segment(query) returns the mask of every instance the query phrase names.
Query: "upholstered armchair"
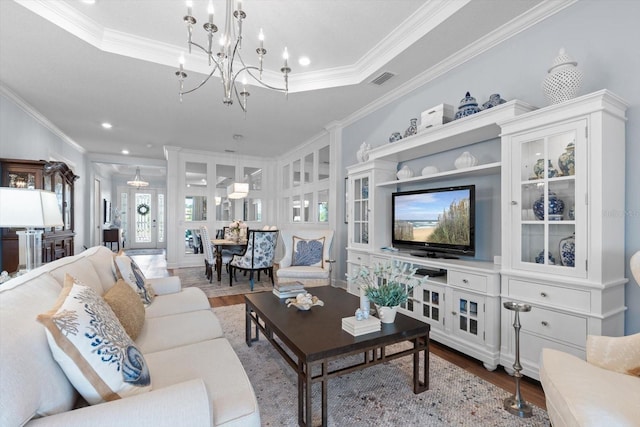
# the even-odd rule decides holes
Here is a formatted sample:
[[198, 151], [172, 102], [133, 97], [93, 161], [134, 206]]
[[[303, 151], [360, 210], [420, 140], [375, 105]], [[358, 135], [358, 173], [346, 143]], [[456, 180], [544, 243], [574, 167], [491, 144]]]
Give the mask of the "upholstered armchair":
[[[632, 335], [616, 337], [588, 335], [586, 345], [586, 360], [562, 351], [546, 348], [542, 350], [540, 364], [540, 380], [544, 390], [548, 414], [553, 427], [572, 426], [637, 426], [640, 418], [640, 333]], [[630, 268], [636, 283], [640, 286], [640, 251], [630, 259]]]
[[285, 249], [285, 253], [279, 264], [276, 274], [279, 284], [294, 282], [301, 282], [305, 287], [328, 285], [331, 281], [331, 266], [329, 262], [334, 231], [330, 230], [282, 230], [281, 234]]
[[249, 271], [250, 275], [249, 279], [251, 290], [253, 290], [254, 284], [254, 273], [257, 272], [259, 281], [261, 271], [266, 271], [274, 285], [273, 272], [273, 266], [275, 254], [275, 249], [277, 244], [279, 231], [261, 230], [249, 230], [247, 237], [247, 244], [245, 252], [241, 255], [234, 255], [230, 262], [228, 263], [229, 271], [230, 286], [232, 285], [236, 270]]

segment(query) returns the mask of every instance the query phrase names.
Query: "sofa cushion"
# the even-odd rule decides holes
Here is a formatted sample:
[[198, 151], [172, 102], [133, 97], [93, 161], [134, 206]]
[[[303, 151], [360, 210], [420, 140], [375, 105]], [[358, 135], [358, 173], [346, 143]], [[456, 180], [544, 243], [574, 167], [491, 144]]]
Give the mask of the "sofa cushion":
[[38, 320], [46, 326], [47, 338], [52, 354], [76, 389], [90, 404], [94, 404], [148, 391], [152, 388], [148, 367], [142, 354], [129, 337], [113, 312], [105, 301], [90, 288], [74, 280], [72, 276], [67, 274], [62, 292], [51, 310], [38, 316]]
[[306, 239], [295, 236], [293, 236], [293, 243], [292, 266], [314, 266], [322, 268], [324, 264], [323, 260], [324, 244], [325, 239], [324, 237], [316, 239]]
[[69, 274], [94, 290], [98, 295], [102, 295], [104, 292], [100, 278], [95, 269], [92, 262], [87, 258], [83, 256], [73, 256], [67, 261], [67, 259], [63, 259], [59, 266], [50, 270], [50, 274], [59, 282], [61, 287], [64, 285], [66, 275]]
[[598, 336], [590, 335], [587, 337], [586, 350], [586, 357], [588, 362], [599, 367], [621, 373], [636, 376], [640, 376], [640, 332], [634, 335], [619, 337]]
[[241, 363], [228, 341], [223, 337], [145, 355], [154, 380], [154, 388], [160, 389], [179, 382], [200, 378], [204, 380], [211, 400], [213, 419], [213, 425], [229, 427], [236, 426], [260, 425], [260, 420], [258, 404], [253, 389]]
[[118, 279], [122, 278], [138, 293], [144, 304], [150, 304], [153, 300], [154, 294], [151, 287], [147, 282], [143, 273], [140, 268], [131, 257], [124, 255], [119, 255], [115, 257], [116, 270]]
[[221, 326], [217, 318], [210, 309], [202, 310], [146, 319], [136, 342], [137, 346], [145, 355], [149, 353], [203, 341], [223, 337], [223, 332]]
[[210, 304], [205, 294], [201, 289], [194, 287], [189, 287], [183, 289], [178, 292], [164, 295], [156, 295], [152, 303], [146, 307], [146, 319], [194, 311], [210, 309]]
[[37, 315], [51, 308], [61, 291], [61, 285], [50, 275], [46, 272], [39, 274], [32, 272], [12, 280], [0, 286], [0, 426], [21, 426], [34, 416], [44, 416], [71, 410], [77, 397], [76, 392], [60, 367], [51, 356], [44, 329], [36, 320]]
[[115, 285], [117, 279], [115, 265], [115, 255], [111, 250], [104, 246], [99, 246], [88, 250], [89, 251], [94, 250], [94, 252], [87, 255], [87, 257], [93, 265], [100, 279], [105, 292]]
[[119, 279], [116, 284], [104, 294], [103, 298], [109, 305], [131, 339], [135, 341], [139, 334], [143, 326], [145, 318], [145, 308], [137, 294], [123, 279]]

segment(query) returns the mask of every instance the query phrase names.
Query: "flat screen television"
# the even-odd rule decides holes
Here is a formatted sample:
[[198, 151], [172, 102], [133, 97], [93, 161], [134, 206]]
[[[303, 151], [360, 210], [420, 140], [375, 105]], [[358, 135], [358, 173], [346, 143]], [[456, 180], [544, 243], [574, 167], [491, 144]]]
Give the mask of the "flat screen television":
[[411, 250], [411, 255], [434, 257], [454, 258], [458, 256], [475, 256], [475, 185], [461, 186], [440, 188], [392, 193], [392, 242], [394, 247]]

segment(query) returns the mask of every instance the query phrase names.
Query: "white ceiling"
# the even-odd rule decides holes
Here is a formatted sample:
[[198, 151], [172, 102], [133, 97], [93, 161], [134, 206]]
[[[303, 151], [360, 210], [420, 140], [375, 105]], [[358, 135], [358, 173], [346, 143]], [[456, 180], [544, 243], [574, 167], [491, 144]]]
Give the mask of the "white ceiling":
[[[281, 93], [252, 86], [246, 117], [237, 105], [228, 108], [222, 104], [222, 90], [217, 78], [179, 102], [176, 72], [179, 54], [186, 51], [185, 2], [178, 0], [98, 0], [94, 6], [78, 1], [0, 0], [0, 80], [4, 88], [33, 107], [91, 155], [119, 155], [124, 148], [137, 158], [163, 159], [163, 145], [218, 151], [233, 150], [241, 154], [275, 157], [319, 134], [330, 122], [345, 118], [382, 97], [398, 91], [422, 75], [451, 62], [454, 66], [499, 41], [499, 34], [512, 34], [555, 11], [559, 2], [542, 0], [243, 0], [243, 8], [247, 14], [243, 30], [243, 55], [245, 62], [256, 65], [257, 32], [263, 27], [265, 35], [265, 80], [280, 85], [283, 47], [288, 46], [292, 71], [288, 99]], [[196, 85], [206, 75], [205, 57], [186, 54], [187, 89]], [[197, 20], [193, 41], [206, 43], [201, 24], [205, 21], [207, 0], [194, 0], [194, 14]], [[397, 75], [380, 87], [369, 81], [385, 70]], [[217, 26], [223, 27], [224, 1], [214, 0]], [[303, 67], [296, 62], [300, 55], [310, 56], [311, 66]], [[114, 127], [109, 131], [99, 127], [101, 122], [110, 121]]]

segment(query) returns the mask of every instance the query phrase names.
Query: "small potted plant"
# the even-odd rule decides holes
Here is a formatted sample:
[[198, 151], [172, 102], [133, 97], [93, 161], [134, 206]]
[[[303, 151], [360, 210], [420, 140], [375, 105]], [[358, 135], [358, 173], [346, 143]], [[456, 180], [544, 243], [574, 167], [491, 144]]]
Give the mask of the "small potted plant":
[[376, 305], [378, 316], [383, 323], [393, 323], [398, 307], [407, 302], [408, 298], [414, 287], [423, 285], [428, 276], [416, 276], [417, 269], [411, 267], [409, 263], [398, 261], [388, 261], [382, 264], [377, 262], [371, 271], [368, 266], [361, 266], [357, 272], [352, 276], [348, 276], [348, 280], [354, 280], [360, 283], [361, 288], [365, 297]]

